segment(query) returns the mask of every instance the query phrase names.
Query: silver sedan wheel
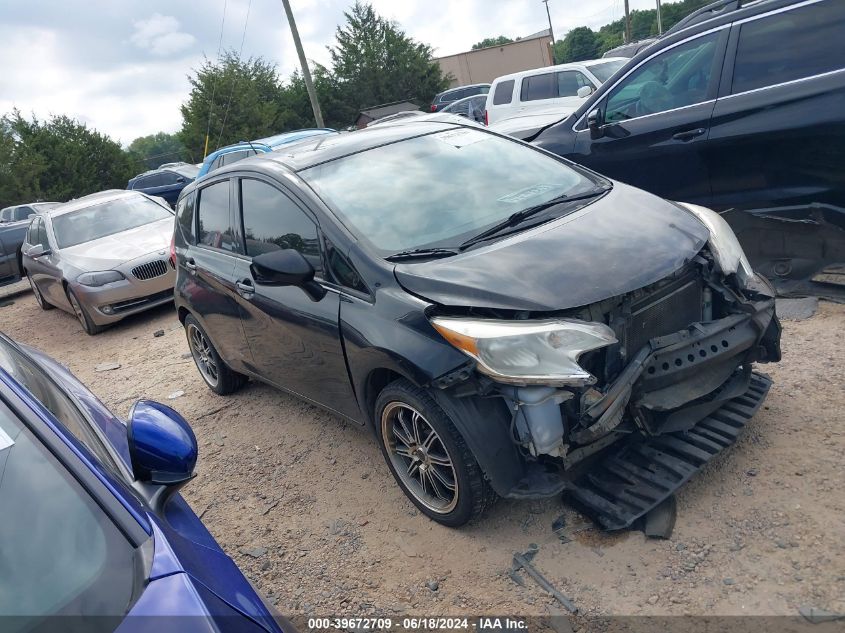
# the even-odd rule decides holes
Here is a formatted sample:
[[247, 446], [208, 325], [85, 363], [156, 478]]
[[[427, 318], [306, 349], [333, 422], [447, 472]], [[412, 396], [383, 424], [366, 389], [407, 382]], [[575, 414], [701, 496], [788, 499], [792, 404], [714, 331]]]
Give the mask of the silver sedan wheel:
[[192, 355], [196, 365], [205, 381], [212, 387], [216, 386], [219, 379], [219, 373], [217, 364], [214, 357], [213, 349], [202, 331], [198, 329], [194, 324], [188, 325], [188, 338]]
[[404, 485], [418, 501], [434, 512], [444, 514], [451, 512], [458, 504], [459, 492], [456, 471], [447, 449], [441, 438], [420, 412], [405, 402], [390, 402], [384, 409], [381, 418], [382, 439], [394, 469]]

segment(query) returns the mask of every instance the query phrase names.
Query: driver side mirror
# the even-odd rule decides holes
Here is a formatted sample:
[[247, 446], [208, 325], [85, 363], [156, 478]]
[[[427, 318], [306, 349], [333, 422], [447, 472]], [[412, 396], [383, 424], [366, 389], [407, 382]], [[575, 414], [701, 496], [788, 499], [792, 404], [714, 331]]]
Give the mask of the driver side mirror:
[[198, 454], [197, 440], [189, 425], [181, 415], [171, 408], [163, 404], [147, 400], [138, 400], [133, 407], [127, 427], [128, 445], [134, 477], [138, 482], [178, 488], [193, 477]]
[[25, 254], [29, 257], [35, 259], [42, 256], [47, 255], [51, 253], [50, 249], [45, 248], [42, 244], [37, 244], [32, 246], [28, 249]]
[[587, 116], [587, 124], [592, 139], [596, 139], [601, 138], [602, 134], [603, 117], [601, 109], [596, 108], [590, 111]]
[[313, 301], [318, 301], [325, 296], [326, 290], [318, 283], [314, 281], [315, 270], [311, 263], [298, 251], [294, 249], [285, 249], [268, 252], [254, 257], [250, 269], [256, 284], [271, 286], [297, 286], [302, 288]]
[[586, 98], [594, 92], [592, 86], [581, 86], [577, 91], [577, 96], [582, 99]]

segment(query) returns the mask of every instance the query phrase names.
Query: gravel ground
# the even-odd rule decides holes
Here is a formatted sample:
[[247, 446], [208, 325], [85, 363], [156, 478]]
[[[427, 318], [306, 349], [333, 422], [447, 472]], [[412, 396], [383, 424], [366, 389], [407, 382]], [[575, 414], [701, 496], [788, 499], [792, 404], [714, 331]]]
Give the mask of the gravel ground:
[[[513, 553], [538, 543], [537, 567], [587, 615], [749, 614], [794, 615], [804, 605], [845, 613], [845, 427], [845, 340], [845, 306], [822, 302], [811, 319], [784, 323], [783, 363], [763, 367], [776, 380], [768, 400], [736, 446], [714, 460], [678, 494], [678, 520], [671, 540], [651, 540], [638, 531], [608, 535], [590, 527], [574, 533], [570, 542], [560, 543], [550, 526], [562, 514], [572, 527], [586, 520], [558, 499], [541, 502], [500, 501], [481, 522], [459, 530], [446, 529], [421, 516], [395, 485], [370, 434], [326, 412], [255, 382], [232, 397], [218, 397], [205, 387], [190, 358], [184, 333], [170, 305], [132, 318], [94, 338], [85, 335], [73, 317], [58, 310], [42, 312], [26, 288], [0, 289], [0, 330], [19, 341], [36, 346], [69, 366], [107, 405], [125, 417], [133, 401], [142, 396], [169, 402], [192, 422], [200, 445], [199, 475], [183, 494], [224, 548], [279, 609], [288, 614], [338, 615], [395, 614], [437, 615], [490, 614], [542, 615], [559, 612], [554, 602], [531, 582], [519, 588], [507, 575]], [[96, 365], [119, 362], [119, 369], [97, 372]]]

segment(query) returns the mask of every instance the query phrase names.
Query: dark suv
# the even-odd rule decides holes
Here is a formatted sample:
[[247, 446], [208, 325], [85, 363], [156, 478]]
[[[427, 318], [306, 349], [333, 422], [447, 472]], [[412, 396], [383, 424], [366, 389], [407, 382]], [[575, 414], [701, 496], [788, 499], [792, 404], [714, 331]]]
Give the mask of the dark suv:
[[177, 271], [175, 301], [196, 365], [209, 388], [222, 395], [234, 391], [252, 377], [289, 391], [374, 430], [386, 462], [403, 491], [428, 517], [455, 527], [478, 515], [496, 495], [522, 499], [548, 497], [567, 489], [608, 528], [623, 528], [661, 501], [734, 440], [765, 398], [770, 381], [752, 371], [752, 363], [779, 360], [779, 330], [771, 286], [751, 270], [729, 226], [711, 210], [673, 203], [604, 178], [546, 152], [474, 125], [414, 119], [324, 139], [318, 138], [227, 166], [188, 186], [178, 202], [174, 249]]
[[454, 102], [464, 98], [476, 95], [486, 95], [490, 89], [490, 84], [477, 84], [450, 89], [437, 94], [432, 101], [430, 108], [430, 112], [437, 112]]
[[585, 101], [575, 113], [544, 130], [526, 129], [517, 136], [604, 174], [669, 199], [696, 203], [722, 211], [736, 232], [752, 264], [785, 292], [809, 291], [823, 294], [845, 282], [842, 264], [845, 260], [845, 195], [845, 3], [840, 0], [762, 0], [679, 31], [643, 51]]
[[195, 179], [199, 172], [199, 168], [192, 164], [181, 164], [172, 167], [148, 171], [129, 180], [126, 189], [137, 191], [165, 199], [172, 208], [184, 187]]

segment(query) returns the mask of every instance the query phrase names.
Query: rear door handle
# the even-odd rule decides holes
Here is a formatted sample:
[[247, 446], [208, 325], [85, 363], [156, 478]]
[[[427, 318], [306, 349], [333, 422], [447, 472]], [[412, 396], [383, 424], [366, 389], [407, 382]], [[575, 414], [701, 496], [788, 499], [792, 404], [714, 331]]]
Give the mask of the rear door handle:
[[699, 128], [691, 130], [683, 131], [673, 134], [672, 139], [682, 141], [687, 141], [691, 140], [696, 137], [704, 135], [706, 132], [706, 128]]
[[244, 282], [237, 282], [236, 285], [239, 291], [243, 295], [254, 294], [255, 290], [254, 286], [249, 282], [245, 280]]
[[194, 260], [192, 258], [185, 260], [185, 266], [188, 270], [195, 271], [197, 267]]

